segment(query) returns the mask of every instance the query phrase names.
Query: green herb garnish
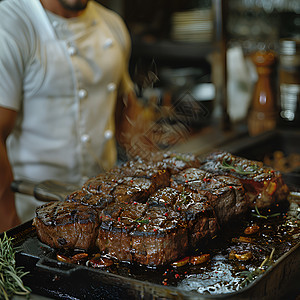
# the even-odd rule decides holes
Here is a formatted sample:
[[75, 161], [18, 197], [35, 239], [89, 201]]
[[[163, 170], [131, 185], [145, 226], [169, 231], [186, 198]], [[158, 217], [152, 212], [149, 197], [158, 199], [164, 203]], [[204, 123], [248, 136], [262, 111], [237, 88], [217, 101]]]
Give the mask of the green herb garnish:
[[142, 224], [147, 224], [149, 223], [149, 219], [142, 219], [141, 217], [136, 219], [135, 220], [128, 217], [122, 217], [126, 219], [127, 219], [131, 222], [134, 222]]
[[189, 159], [184, 157], [180, 155], [176, 155], [175, 158], [177, 160], [179, 160], [185, 162], [189, 162], [190, 160]]
[[146, 219], [138, 218], [133, 221], [139, 223], [144, 224], [148, 224], [149, 223], [149, 219]]
[[246, 171], [240, 166], [239, 165], [235, 166], [234, 165], [227, 162], [225, 158], [224, 157], [221, 165], [220, 168], [226, 170], [230, 170], [242, 175], [249, 175], [253, 174], [257, 171], [259, 167], [256, 165], [251, 166], [251, 170], [247, 171]]
[[251, 214], [254, 216], [260, 218], [268, 219], [269, 218], [275, 217], [280, 215], [280, 213], [276, 213], [269, 215], [262, 215], [259, 211], [257, 207], [258, 206], [255, 206], [255, 210], [257, 214], [253, 213]]
[[273, 263], [273, 256], [275, 249], [276, 248], [273, 248], [269, 257], [266, 257], [259, 267], [255, 269], [252, 271], [243, 271], [239, 273], [241, 274], [239, 275], [247, 277], [242, 281], [242, 283], [240, 284], [242, 288], [243, 287], [252, 281], [260, 275], [264, 273], [268, 267], [270, 267]]
[[15, 249], [12, 242], [13, 238], [8, 238], [5, 232], [2, 239], [0, 239], [0, 298], [7, 300], [11, 298], [14, 294], [19, 295], [29, 295], [32, 291], [27, 287], [25, 287], [22, 281], [22, 277], [30, 272], [24, 272], [21, 267], [16, 267], [15, 254]]

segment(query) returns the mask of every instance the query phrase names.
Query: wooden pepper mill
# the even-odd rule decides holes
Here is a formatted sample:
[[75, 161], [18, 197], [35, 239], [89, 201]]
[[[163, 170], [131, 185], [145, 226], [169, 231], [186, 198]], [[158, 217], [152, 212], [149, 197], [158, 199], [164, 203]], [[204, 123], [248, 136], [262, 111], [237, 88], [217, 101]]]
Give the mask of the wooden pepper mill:
[[274, 129], [276, 126], [276, 105], [271, 84], [270, 76], [275, 59], [275, 54], [272, 52], [263, 51], [259, 51], [252, 54], [252, 59], [256, 67], [258, 75], [258, 79], [255, 87], [252, 101], [248, 118], [248, 128], [249, 134], [253, 136]]

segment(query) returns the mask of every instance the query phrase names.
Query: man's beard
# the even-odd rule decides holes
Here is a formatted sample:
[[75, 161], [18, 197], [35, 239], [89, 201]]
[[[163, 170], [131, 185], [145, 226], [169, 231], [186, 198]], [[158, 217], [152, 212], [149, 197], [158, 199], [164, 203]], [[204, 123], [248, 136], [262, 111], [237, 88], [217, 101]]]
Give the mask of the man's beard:
[[77, 0], [75, 3], [71, 4], [67, 1], [69, 0], [59, 0], [60, 3], [64, 9], [72, 11], [80, 11], [84, 10], [87, 6], [89, 0], [81, 1], [82, 0]]

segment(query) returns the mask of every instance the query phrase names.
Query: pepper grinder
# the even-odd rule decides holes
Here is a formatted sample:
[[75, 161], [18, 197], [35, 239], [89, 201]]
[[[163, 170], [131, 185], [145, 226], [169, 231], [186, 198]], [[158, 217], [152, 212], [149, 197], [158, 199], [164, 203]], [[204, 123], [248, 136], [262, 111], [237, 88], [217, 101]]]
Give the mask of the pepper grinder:
[[275, 54], [270, 51], [257, 51], [251, 57], [257, 69], [258, 79], [255, 86], [252, 101], [248, 118], [248, 129], [249, 135], [254, 136], [273, 129], [276, 127], [276, 106], [272, 88], [271, 85], [271, 81], [270, 77], [275, 60]]

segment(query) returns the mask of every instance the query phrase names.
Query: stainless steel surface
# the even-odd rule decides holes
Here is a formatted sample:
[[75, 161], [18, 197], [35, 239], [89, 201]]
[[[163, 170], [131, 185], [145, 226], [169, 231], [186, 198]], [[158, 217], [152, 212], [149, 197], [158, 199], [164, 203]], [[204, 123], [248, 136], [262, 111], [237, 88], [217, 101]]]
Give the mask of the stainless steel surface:
[[81, 188], [74, 184], [52, 180], [48, 180], [40, 182], [34, 182], [23, 180], [16, 180], [12, 182], [11, 187], [14, 192], [25, 194], [33, 196], [38, 200], [47, 202], [52, 201], [63, 201], [67, 195]]

